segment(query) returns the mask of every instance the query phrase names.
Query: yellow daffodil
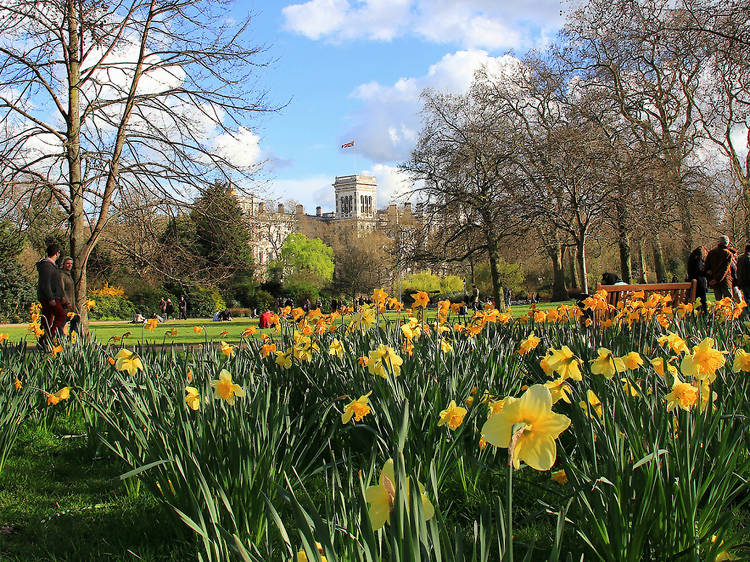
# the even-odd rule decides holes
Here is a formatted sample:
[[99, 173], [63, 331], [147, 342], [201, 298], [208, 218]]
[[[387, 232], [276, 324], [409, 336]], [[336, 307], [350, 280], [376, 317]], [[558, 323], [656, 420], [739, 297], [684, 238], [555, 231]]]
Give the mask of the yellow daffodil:
[[145, 328], [149, 330], [151, 333], [158, 325], [158, 319], [154, 318], [150, 319], [148, 319], [145, 323]]
[[452, 430], [457, 429], [461, 424], [467, 412], [465, 408], [456, 405], [455, 399], [451, 401], [447, 408], [440, 412], [438, 426], [441, 426], [447, 423], [448, 427]]
[[541, 340], [532, 332], [525, 340], [521, 342], [520, 346], [517, 352], [521, 355], [525, 355], [538, 346]]
[[243, 338], [250, 337], [256, 334], [257, 332], [257, 327], [253, 326], [250, 326], [243, 331], [242, 336]]
[[368, 370], [371, 374], [379, 376], [385, 379], [391, 371], [395, 377], [400, 376], [400, 368], [403, 363], [403, 359], [390, 347], [380, 343], [377, 349], [370, 352], [367, 363]]
[[665, 398], [667, 402], [667, 410], [672, 411], [675, 407], [679, 407], [684, 410], [688, 411], [697, 404], [699, 397], [698, 392], [698, 388], [690, 383], [682, 382], [679, 378], [675, 377], [671, 393], [667, 394]]
[[562, 377], [546, 383], [544, 384], [550, 391], [552, 398], [553, 404], [561, 400], [569, 404], [571, 403], [569, 395], [571, 389], [566, 379], [562, 378]]
[[93, 299], [87, 299], [87, 300], [85, 303], [85, 307], [90, 310], [91, 309], [93, 309], [96, 305], [96, 301]]
[[556, 460], [556, 445], [555, 440], [570, 424], [570, 419], [566, 416], [552, 412], [552, 398], [549, 389], [543, 385], [534, 384], [518, 399], [510, 397], [506, 398], [505, 405], [499, 413], [491, 415], [482, 428], [482, 433], [488, 442], [498, 447], [509, 448], [509, 455], [514, 468], [519, 469], [521, 460], [536, 470], [549, 470]]
[[291, 312], [293, 321], [297, 322], [296, 321], [305, 315], [305, 311], [302, 308], [298, 307], [293, 309], [292, 310]]
[[[394, 471], [393, 460], [389, 458], [386, 462], [380, 474], [378, 485], [368, 487], [365, 492], [365, 500], [370, 504], [368, 512], [372, 528], [376, 531], [381, 528], [390, 520], [390, 514], [394, 504], [396, 493], [396, 483]], [[420, 483], [417, 484], [421, 495], [422, 505], [425, 521], [431, 519], [434, 515], [434, 507], [430, 501], [424, 493], [424, 486]], [[410, 482], [407, 478], [406, 488], [409, 495], [410, 493]]]
[[371, 391], [346, 405], [344, 409], [344, 413], [342, 415], [342, 423], [345, 424], [349, 422], [353, 417], [355, 422], [359, 422], [372, 411], [369, 405], [369, 396], [373, 393]]
[[233, 405], [235, 400], [235, 396], [241, 398], [245, 395], [244, 390], [238, 385], [232, 383], [231, 375], [228, 371], [223, 369], [219, 375], [219, 379], [210, 381], [211, 388], [214, 388], [215, 394], [215, 398], [223, 399], [231, 405]]
[[[303, 549], [297, 552], [296, 562], [309, 562], [309, 559]], [[321, 562], [327, 562], [327, 558], [323, 554], [323, 548], [321, 544], [316, 541], [315, 544], [317, 550], [321, 557]]]
[[16, 390], [20, 390], [21, 389], [23, 385], [21, 381], [20, 380], [16, 378], [14, 381], [14, 387]]
[[224, 341], [220, 341], [220, 349], [221, 353], [225, 355], [228, 359], [234, 355], [234, 347]]
[[56, 405], [61, 401], [68, 400], [70, 393], [70, 387], [64, 387], [53, 394], [45, 393], [47, 398], [47, 405]]
[[551, 353], [546, 360], [549, 369], [558, 373], [564, 379], [570, 378], [577, 381], [582, 381], [582, 375], [579, 367], [580, 361], [567, 346], [563, 346], [558, 350], [550, 350]]
[[277, 348], [275, 344], [263, 344], [260, 349], [261, 355], [263, 358], [268, 357], [271, 353], [275, 353]]
[[603, 407], [601, 402], [597, 395], [593, 392], [595, 391], [589, 389], [587, 392], [587, 400], [579, 402], [579, 405], [590, 418], [592, 411], [596, 413], [601, 420], [603, 413]]
[[168, 335], [174, 337], [178, 335], [178, 330], [175, 328], [173, 327], [165, 333]]
[[610, 379], [618, 372], [623, 373], [626, 369], [626, 368], [623, 358], [614, 357], [612, 353], [609, 349], [602, 347], [598, 348], [598, 357], [591, 362], [591, 372], [594, 374], [602, 374], [605, 378]]
[[143, 370], [143, 365], [139, 357], [132, 352], [126, 349], [122, 349], [115, 355], [115, 368], [119, 371], [126, 371], [130, 376], [134, 376], [139, 370]]
[[551, 480], [552, 480], [561, 485], [565, 485], [568, 483], [568, 479], [565, 470], [561, 469], [556, 471], [551, 472]]
[[353, 315], [348, 326], [349, 331], [356, 329], [360, 331], [368, 330], [372, 326], [373, 326], [376, 320], [375, 309], [370, 306], [362, 306], [359, 311], [359, 312]]
[[665, 375], [665, 371], [669, 371], [672, 376], [677, 376], [678, 372], [677, 368], [673, 365], [667, 362], [665, 362], [663, 358], [659, 357], [651, 360], [650, 362], [655, 371], [662, 379]]
[[411, 294], [414, 301], [413, 308], [422, 308], [426, 307], [429, 303], [429, 297], [427, 293], [423, 291], [417, 291], [419, 292]]
[[683, 352], [687, 352], [688, 348], [684, 339], [683, 339], [678, 335], [672, 332], [668, 332], [667, 334], [660, 337], [657, 340], [660, 345], [663, 346], [667, 345], [673, 352], [679, 354]]
[[186, 393], [185, 400], [186, 404], [194, 411], [200, 409], [200, 396], [198, 391], [195, 387], [187, 386], [185, 389]]
[[199, 334], [203, 331], [203, 328], [200, 326], [193, 326], [193, 329], [194, 333]]
[[0, 333], [0, 344], [9, 340], [9, 334], [5, 333]]
[[51, 348], [50, 352], [52, 357], [56, 357], [57, 355], [63, 351], [62, 345], [56, 345]]
[[733, 364], [733, 372], [737, 373], [742, 371], [746, 372], [750, 372], [750, 355], [741, 348], [736, 351]]
[[643, 365], [643, 360], [638, 353], [633, 351], [634, 352], [630, 352], [621, 358], [625, 366], [629, 370], [634, 370], [638, 368]]
[[640, 389], [637, 383], [633, 383], [627, 378], [624, 377], [620, 379], [623, 384], [623, 388], [626, 394], [628, 394], [632, 397], [637, 397], [640, 393]]
[[448, 341], [443, 338], [440, 342], [440, 347], [442, 352], [447, 354], [451, 352], [453, 348], [452, 347]]
[[725, 364], [725, 360], [724, 353], [714, 348], [714, 340], [711, 338], [705, 338], [702, 342], [693, 348], [692, 354], [686, 353], [681, 362], [680, 368], [684, 375], [693, 377], [699, 380], [708, 380], [709, 383], [715, 379], [717, 370]]
[[276, 364], [285, 369], [291, 368], [292, 362], [290, 354], [279, 351], [275, 351], [276, 358], [275, 361]]
[[338, 339], [334, 339], [331, 343], [329, 347], [329, 355], [336, 356], [334, 357], [342, 358], [344, 354], [344, 347], [342, 342]]
[[187, 371], [186, 376], [188, 382], [192, 382], [192, 381], [194, 377], [192, 369], [189, 368]]

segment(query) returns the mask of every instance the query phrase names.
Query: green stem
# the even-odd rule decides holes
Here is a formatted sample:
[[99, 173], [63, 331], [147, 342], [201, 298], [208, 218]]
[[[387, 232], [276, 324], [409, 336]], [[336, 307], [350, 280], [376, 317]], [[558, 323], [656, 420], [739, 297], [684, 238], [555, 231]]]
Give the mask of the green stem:
[[507, 499], [506, 518], [507, 516], [506, 529], [507, 534], [506, 541], [506, 560], [509, 562], [513, 562], [513, 518], [512, 513], [513, 503], [512, 499], [513, 493], [513, 488], [512, 484], [513, 476], [513, 468], [512, 459], [509, 459], [508, 466], [507, 491]]

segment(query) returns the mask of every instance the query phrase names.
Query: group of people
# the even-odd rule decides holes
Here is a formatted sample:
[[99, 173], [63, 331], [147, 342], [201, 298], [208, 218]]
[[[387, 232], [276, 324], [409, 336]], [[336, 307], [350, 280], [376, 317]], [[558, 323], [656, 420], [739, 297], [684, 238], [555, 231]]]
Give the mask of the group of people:
[[69, 331], [77, 332], [79, 328], [80, 316], [75, 296], [75, 285], [72, 277], [73, 259], [67, 256], [60, 260], [60, 248], [55, 242], [47, 245], [45, 258], [36, 263], [36, 268], [38, 273], [37, 292], [37, 298], [41, 305], [41, 327], [44, 332], [39, 341], [40, 348], [45, 348], [62, 336], [65, 324], [70, 321]]
[[744, 253], [739, 255], [736, 249], [730, 247], [730, 239], [726, 236], [721, 236], [718, 240], [717, 246], [709, 251], [703, 246], [698, 247], [693, 250], [688, 258], [687, 267], [688, 279], [697, 281], [696, 297], [701, 300], [701, 308], [706, 311], [706, 295], [709, 288], [713, 289], [716, 300], [729, 298], [737, 302], [750, 299], [750, 244], [746, 245]]

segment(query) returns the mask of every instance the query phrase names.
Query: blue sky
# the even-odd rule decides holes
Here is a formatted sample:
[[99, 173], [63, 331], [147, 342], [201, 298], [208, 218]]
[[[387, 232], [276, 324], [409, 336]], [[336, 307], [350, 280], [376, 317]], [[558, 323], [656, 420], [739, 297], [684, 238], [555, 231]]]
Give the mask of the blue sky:
[[280, 112], [264, 116], [251, 125], [264, 156], [270, 160], [265, 172], [269, 198], [299, 200], [310, 213], [318, 203], [329, 211], [333, 201], [331, 184], [335, 176], [355, 172], [355, 162], [351, 149], [341, 150], [339, 145], [352, 140], [356, 143], [356, 172], [376, 174], [380, 185], [378, 207], [384, 207], [405, 185], [395, 166], [408, 157], [419, 129], [419, 93], [425, 86], [457, 92], [466, 90], [474, 70], [483, 63], [493, 64], [510, 51], [518, 54], [551, 40], [562, 22], [560, 0], [365, 0], [248, 0], [235, 2], [234, 11], [238, 16], [251, 12], [256, 14], [249, 32], [253, 41], [268, 45], [267, 57], [275, 62], [259, 73], [259, 85], [268, 90], [271, 102], [289, 104]]

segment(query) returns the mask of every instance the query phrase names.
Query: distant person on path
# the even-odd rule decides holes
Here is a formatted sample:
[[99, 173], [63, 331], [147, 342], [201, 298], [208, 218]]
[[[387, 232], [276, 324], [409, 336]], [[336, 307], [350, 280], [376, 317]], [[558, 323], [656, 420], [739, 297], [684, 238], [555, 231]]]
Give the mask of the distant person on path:
[[61, 280], [60, 271], [56, 265], [56, 261], [59, 257], [61, 251], [55, 242], [46, 247], [46, 257], [35, 264], [38, 274], [37, 297], [42, 307], [42, 328], [45, 332], [39, 339], [39, 348], [44, 348], [60, 335], [66, 319], [66, 314], [64, 308], [64, 299]]
[[750, 296], [750, 243], [745, 248], [745, 252], [737, 258], [737, 283], [742, 291], [744, 300], [747, 301]]
[[171, 298], [167, 298], [166, 301], [164, 311], [164, 315], [165, 321], [169, 320], [170, 316], [174, 317], [174, 306], [171, 300]]
[[159, 309], [161, 317], [164, 318], [166, 314], [166, 302], [164, 298], [165, 297], [161, 297], [160, 302], [160, 307]]
[[73, 313], [70, 319], [69, 332], [79, 332], [80, 317], [75, 296], [75, 286], [71, 272], [74, 263], [72, 257], [65, 257], [62, 262], [62, 267], [60, 271], [60, 275], [62, 286], [62, 290], [64, 298], [64, 308], [66, 312], [66, 321], [68, 314]]
[[696, 298], [701, 301], [700, 307], [704, 314], [707, 313], [707, 288], [708, 282], [707, 278], [705, 262], [708, 252], [703, 245], [694, 249], [689, 256], [687, 262], [687, 272], [689, 281], [696, 280]]
[[187, 302], [184, 296], [181, 296], [179, 304], [179, 316], [180, 320], [187, 320]]
[[729, 248], [729, 238], [726, 236], [721, 236], [718, 241], [717, 247], [708, 252], [705, 262], [706, 273], [708, 280], [708, 285], [713, 288], [716, 300], [720, 300], [724, 298], [733, 298], [733, 283], [732, 272], [733, 254]]
[[479, 310], [480, 306], [480, 292], [478, 288], [474, 283], [472, 286], [472, 302], [473, 308], [475, 311]]

